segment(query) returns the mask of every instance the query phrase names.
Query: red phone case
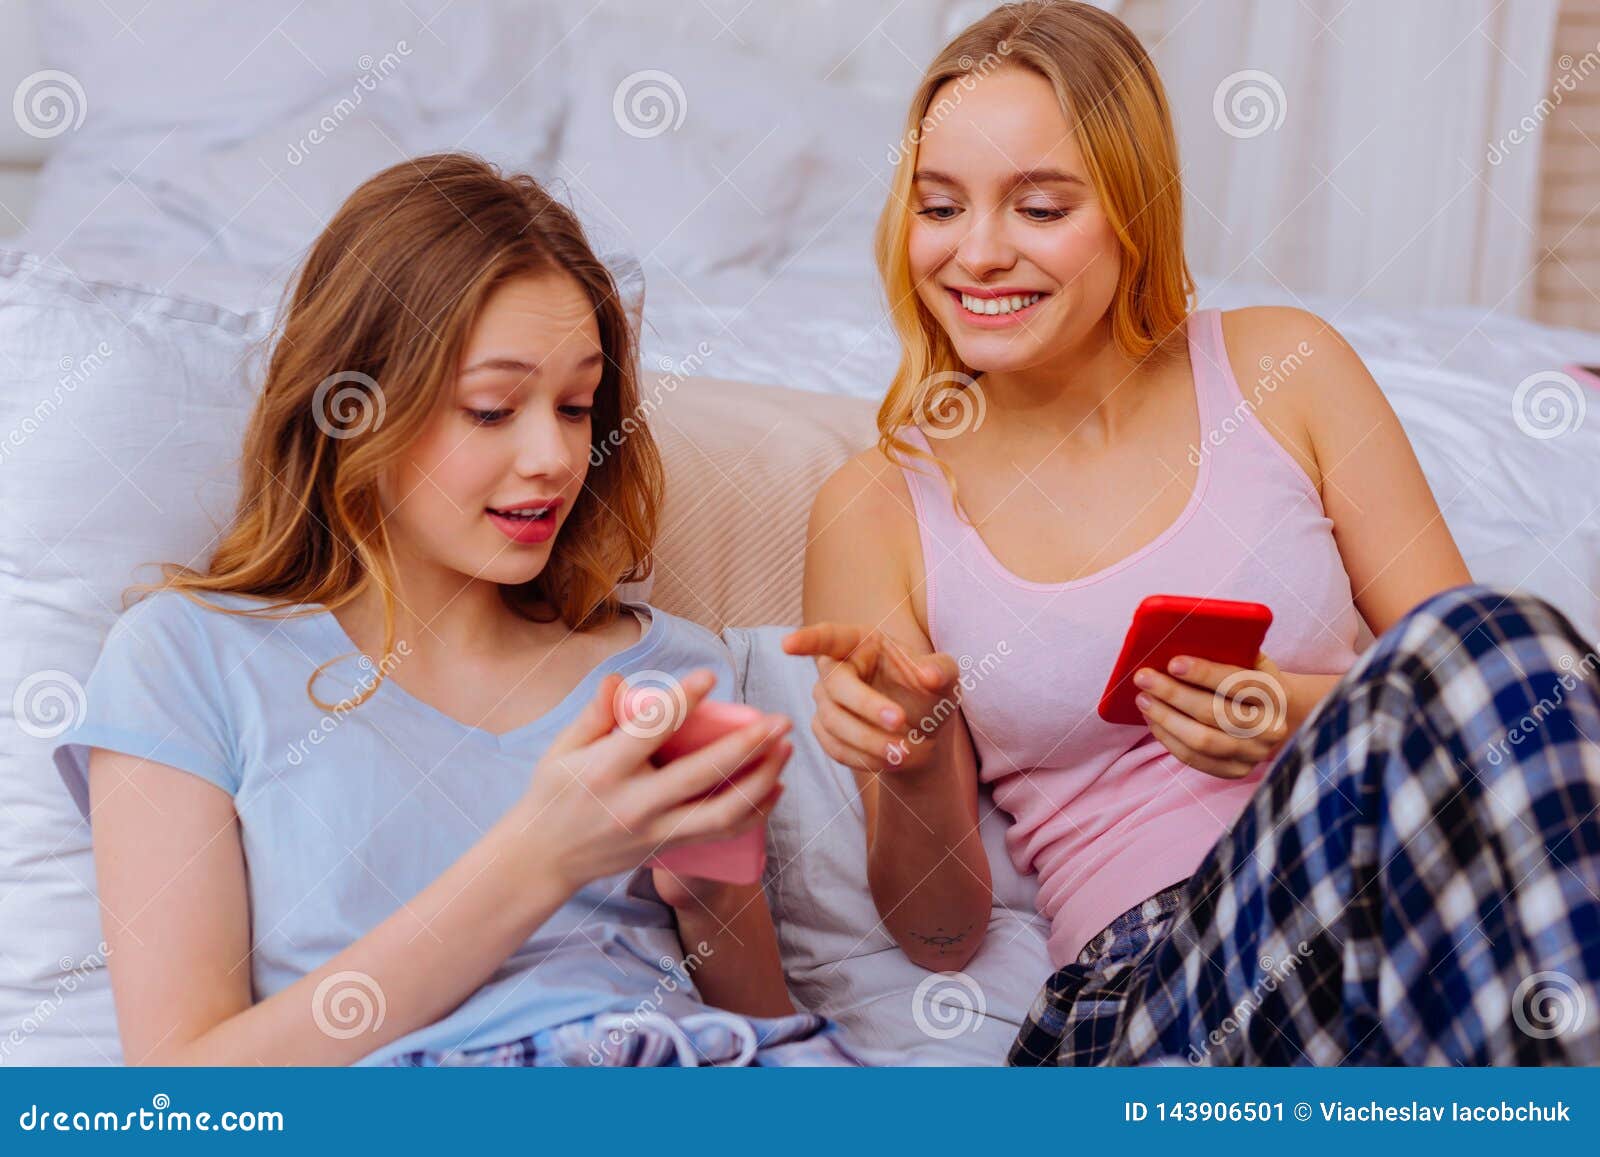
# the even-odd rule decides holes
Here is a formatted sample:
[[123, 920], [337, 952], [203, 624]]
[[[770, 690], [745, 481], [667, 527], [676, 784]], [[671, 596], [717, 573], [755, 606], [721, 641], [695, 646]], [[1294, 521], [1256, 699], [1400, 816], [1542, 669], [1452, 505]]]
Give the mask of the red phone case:
[[1097, 709], [1101, 718], [1116, 724], [1144, 725], [1144, 717], [1134, 702], [1139, 690], [1131, 680], [1138, 669], [1148, 667], [1165, 673], [1168, 662], [1181, 654], [1240, 667], [1254, 667], [1272, 617], [1271, 609], [1260, 603], [1169, 595], [1152, 595], [1141, 601]]
[[[664, 851], [649, 861], [649, 866], [666, 868], [679, 875], [749, 885], [760, 880], [765, 864], [765, 824], [760, 824], [747, 833], [727, 839], [706, 841]], [[659, 766], [699, 749], [740, 728], [760, 721], [763, 713], [748, 705], [706, 700], [696, 707], [674, 733], [657, 750], [651, 761]], [[730, 780], [747, 769], [747, 764], [729, 775]]]

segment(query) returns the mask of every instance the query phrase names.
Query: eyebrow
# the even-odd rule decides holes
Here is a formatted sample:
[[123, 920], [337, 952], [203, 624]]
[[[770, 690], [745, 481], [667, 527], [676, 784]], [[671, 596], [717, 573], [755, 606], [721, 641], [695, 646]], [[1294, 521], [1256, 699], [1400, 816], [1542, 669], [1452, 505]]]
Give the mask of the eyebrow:
[[[1087, 183], [1081, 178], [1064, 170], [1049, 168], [1040, 168], [1015, 172], [1005, 184], [1005, 192], [1010, 193], [1020, 186], [1059, 183], [1087, 187]], [[933, 183], [961, 188], [963, 183], [950, 174], [935, 170], [919, 169], [914, 173], [913, 182]]]
[[[538, 372], [541, 368], [540, 364], [530, 363], [517, 358], [501, 357], [491, 357], [475, 362], [462, 371], [462, 376], [488, 371], [508, 371], [521, 373], [525, 376]], [[599, 352], [595, 352], [582, 359], [575, 368], [580, 371], [590, 369], [602, 364], [605, 356]]]

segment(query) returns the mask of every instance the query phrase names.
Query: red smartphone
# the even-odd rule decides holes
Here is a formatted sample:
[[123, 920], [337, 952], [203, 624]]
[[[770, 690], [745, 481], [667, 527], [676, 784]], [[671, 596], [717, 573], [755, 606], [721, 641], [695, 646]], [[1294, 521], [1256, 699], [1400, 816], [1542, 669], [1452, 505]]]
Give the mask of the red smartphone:
[[1100, 718], [1115, 724], [1143, 725], [1144, 718], [1135, 701], [1138, 691], [1132, 681], [1137, 670], [1147, 667], [1166, 673], [1168, 662], [1181, 655], [1253, 669], [1273, 615], [1268, 607], [1260, 603], [1169, 595], [1152, 595], [1140, 603], [1098, 707]]
[[[678, 875], [749, 885], [760, 880], [765, 864], [765, 825], [761, 824], [739, 836], [688, 845], [664, 851], [649, 861], [649, 866], [666, 868]], [[748, 705], [707, 700], [701, 702], [652, 756], [652, 762], [658, 767], [706, 746], [727, 735], [762, 719], [763, 713]], [[730, 780], [749, 768], [748, 763], [729, 774]]]

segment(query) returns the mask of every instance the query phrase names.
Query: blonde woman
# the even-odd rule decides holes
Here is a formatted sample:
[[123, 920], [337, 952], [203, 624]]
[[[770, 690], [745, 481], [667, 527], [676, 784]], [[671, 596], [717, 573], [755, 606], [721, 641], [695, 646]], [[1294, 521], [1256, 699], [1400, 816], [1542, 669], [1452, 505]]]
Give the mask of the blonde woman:
[[88, 682], [88, 713], [56, 754], [65, 778], [92, 817], [100, 896], [124, 1053], [130, 1064], [848, 1064], [823, 1020], [792, 1008], [762, 890], [686, 880], [640, 866], [655, 850], [747, 830], [772, 809], [790, 747], [785, 719], [771, 716], [657, 771], [649, 758], [671, 730], [629, 712], [621, 678], [639, 675], [643, 695], [670, 686], [680, 717], [732, 674], [719, 641], [701, 628], [617, 596], [617, 582], [645, 574], [660, 494], [660, 462], [647, 430], [614, 437], [637, 403], [633, 338], [612, 281], [571, 214], [525, 176], [505, 176], [473, 157], [446, 154], [409, 161], [374, 177], [352, 195], [312, 248], [289, 305], [244, 445], [239, 510], [203, 570], [170, 567], [163, 587], [124, 613]]
[[[879, 412], [880, 442], [826, 482], [812, 510], [803, 628], [786, 646], [819, 659], [815, 731], [828, 754], [858, 770], [868, 823], [870, 887], [883, 921], [910, 957], [929, 969], [961, 969], [980, 951], [992, 893], [977, 824], [980, 779], [1012, 821], [1007, 846], [1018, 870], [1036, 874], [1055, 967], [1009, 1057], [1014, 1064], [1188, 1061], [1295, 1063], [1600, 1061], [1600, 1018], [1565, 1034], [1524, 1032], [1523, 978], [1553, 972], [1590, 989], [1600, 969], [1600, 706], [1592, 651], [1548, 605], [1474, 588], [1403, 431], [1360, 359], [1328, 324], [1298, 309], [1196, 311], [1182, 244], [1180, 172], [1164, 90], [1145, 52], [1123, 24], [1089, 4], [1034, 2], [1003, 6], [956, 37], [934, 61], [914, 99], [876, 253], [904, 358]], [[1277, 616], [1253, 670], [1187, 657], [1138, 675], [1143, 725], [1105, 723], [1095, 709], [1138, 602], [1157, 592], [1261, 601]], [[1540, 704], [1539, 724], [1513, 748], [1504, 736]], [[1357, 659], [1363, 620], [1380, 639]]]

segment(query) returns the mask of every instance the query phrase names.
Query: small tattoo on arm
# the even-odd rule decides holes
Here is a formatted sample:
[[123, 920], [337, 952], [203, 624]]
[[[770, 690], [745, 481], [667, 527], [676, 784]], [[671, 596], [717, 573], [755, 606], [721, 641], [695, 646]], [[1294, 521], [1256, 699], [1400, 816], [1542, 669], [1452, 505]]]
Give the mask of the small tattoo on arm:
[[908, 935], [942, 954], [951, 951], [967, 938], [974, 925], [969, 924], [963, 928], [952, 932], [947, 930], [942, 926], [937, 927], [932, 934], [911, 930]]

